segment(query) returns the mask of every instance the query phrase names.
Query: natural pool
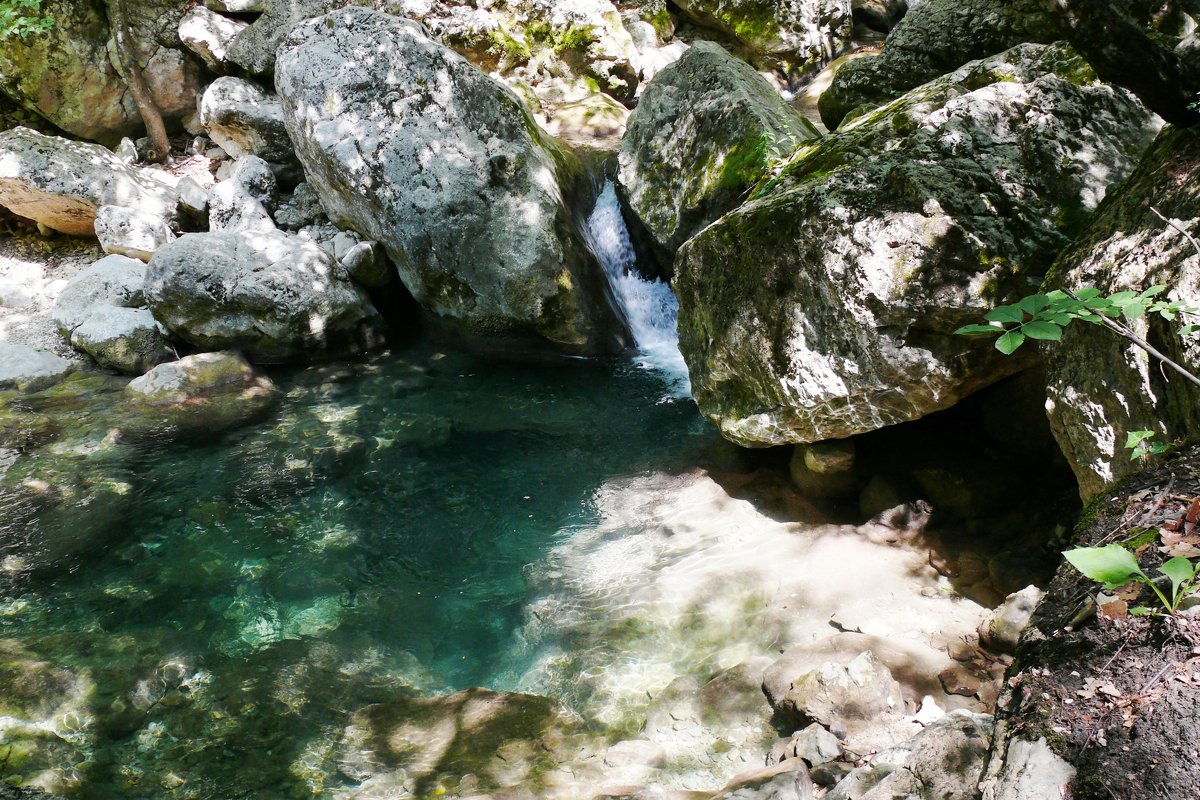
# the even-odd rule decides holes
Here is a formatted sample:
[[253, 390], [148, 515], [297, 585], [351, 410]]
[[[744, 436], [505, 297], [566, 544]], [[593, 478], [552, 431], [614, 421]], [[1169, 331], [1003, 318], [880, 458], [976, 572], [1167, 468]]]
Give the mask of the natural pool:
[[[0, 638], [88, 683], [86, 707], [72, 735], [55, 722], [61, 761], [77, 764], [75, 789], [81, 797], [159, 796], [175, 774], [184, 797], [309, 796], [329, 780], [318, 743], [353, 710], [412, 688], [433, 693], [475, 685], [512, 689], [538, 652], [514, 644], [530, 594], [524, 573], [555, 545], [596, 522], [592, 493], [613, 477], [686, 469], [715, 438], [689, 399], [674, 398], [662, 375], [623, 362], [540, 365], [492, 362], [422, 344], [358, 364], [322, 366], [275, 377], [287, 398], [268, 420], [212, 441], [121, 447], [121, 474], [130, 487], [116, 535], [106, 549], [80, 558], [70, 573], [48, 576], [10, 575], [0, 606]], [[96, 391], [78, 415], [93, 443], [107, 436], [105, 391]], [[10, 759], [9, 772], [29, 776], [33, 767]], [[312, 774], [295, 766], [311, 755]]]

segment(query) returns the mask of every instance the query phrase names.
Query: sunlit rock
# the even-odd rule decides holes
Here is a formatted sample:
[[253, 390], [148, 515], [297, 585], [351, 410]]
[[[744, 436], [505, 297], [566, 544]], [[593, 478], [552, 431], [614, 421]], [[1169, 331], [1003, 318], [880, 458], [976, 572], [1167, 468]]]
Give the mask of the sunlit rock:
[[432, 317], [469, 336], [523, 340], [578, 354], [612, 349], [620, 329], [604, 297], [600, 270], [575, 231], [564, 196], [582, 176], [581, 162], [541, 131], [516, 96], [450, 50], [427, 38], [418, 25], [369, 10], [350, 8], [304, 23], [280, 47], [275, 79], [289, 131], [308, 178], [332, 220], [383, 244], [407, 288]]
[[13, 389], [30, 392], [38, 391], [62, 380], [78, 366], [75, 362], [46, 351], [27, 345], [0, 342], [0, 389]]
[[344, 268], [318, 246], [278, 232], [237, 231], [186, 235], [159, 250], [149, 264], [145, 292], [147, 303], [156, 316], [171, 332], [201, 349], [235, 348], [257, 362], [295, 361], [363, 351], [382, 342], [382, 321], [364, 293], [351, 282]]
[[676, 62], [659, 73], [648, 86], [631, 118], [621, 146], [619, 178], [623, 193], [668, 260], [683, 242], [740, 203], [773, 163], [787, 156], [800, 144], [819, 138], [814, 128], [779, 97], [779, 93], [751, 67], [712, 42], [697, 42]]
[[175, 236], [165, 220], [160, 216], [121, 206], [102, 206], [97, 211], [94, 225], [97, 237], [104, 252], [132, 257], [147, 262], [157, 249], [168, 242], [174, 240]]
[[788, 71], [799, 74], [818, 68], [835, 56], [850, 43], [852, 28], [851, 8], [848, 0], [785, 0], [781, 2], [764, 3], [757, 0], [679, 0], [677, 4], [684, 14], [700, 25], [715, 27], [734, 37], [754, 54], [764, 60], [782, 63]]
[[[1136, 346], [1103, 327], [1076, 323], [1064, 332], [1063, 341], [1045, 349], [1047, 412], [1055, 438], [1076, 476], [1082, 497], [1091, 497], [1142, 467], [1124, 446], [1129, 432], [1153, 430], [1161, 442], [1200, 435], [1200, 390]], [[1195, 231], [1200, 223], [1200, 205], [1190, 188], [1200, 177], [1200, 138], [1194, 130], [1167, 128], [1149, 150], [1132, 176], [1111, 194], [1089, 226], [1056, 263], [1051, 279], [1052, 286], [1066, 288], [1095, 287], [1107, 294], [1127, 290], [1141, 291], [1159, 283], [1168, 288], [1161, 298], [1200, 307], [1200, 254], [1185, 231]], [[1200, 335], [1178, 336], [1179, 327], [1197, 322], [1192, 315], [1169, 322], [1153, 316], [1125, 323], [1171, 358], [1195, 373], [1200, 372]]]
[[0, 204], [19, 215], [36, 221], [49, 228], [74, 236], [94, 237], [96, 213], [103, 206], [122, 206], [165, 219], [174, 218], [178, 198], [172, 184], [153, 170], [129, 166], [104, 147], [41, 134], [26, 128], [16, 128], [0, 134]]
[[893, 100], [911, 89], [956, 69], [967, 62], [996, 54], [1022, 43], [1050, 43], [1067, 38], [1065, 20], [1054, 4], [1036, 0], [923, 0], [914, 6], [887, 40], [880, 54], [853, 60], [838, 71], [828, 89], [820, 95], [819, 106], [822, 121], [831, 131], [841, 125], [844, 119], [855, 117]]
[[178, 30], [181, 42], [202, 59], [210, 69], [222, 71], [230, 43], [247, 27], [248, 23], [220, 15], [203, 6], [196, 6], [187, 13], [180, 22]]
[[166, 331], [148, 309], [102, 305], [93, 309], [84, 322], [72, 331], [70, 341], [73, 346], [93, 357], [100, 366], [131, 374], [141, 374], [158, 364], [175, 358]]
[[1095, 81], [1087, 66], [1065, 46], [1023, 45], [932, 82], [813, 145], [801, 148], [748, 202], [690, 240], [679, 253], [673, 285], [680, 300], [680, 341], [700, 410], [727, 438], [744, 445], [773, 445], [841, 438], [918, 418], [956, 403], [961, 397], [1024, 368], [1033, 350], [1003, 357], [988, 341], [954, 335], [959, 326], [978, 322], [993, 305], [1034, 292], [1054, 258], [1084, 224], [1111, 184], [1127, 174], [1155, 131], [1155, 121], [1131, 95]]
[[295, 157], [285, 124], [279, 100], [255, 83], [237, 77], [221, 77], [211, 83], [205, 90], [200, 103], [200, 121], [214, 142], [235, 158], [245, 155], [255, 155], [265, 160], [280, 163], [294, 162]]
[[210, 231], [248, 231], [264, 233], [274, 232], [276, 228], [271, 211], [275, 204], [277, 183], [274, 173], [263, 159], [253, 155], [245, 155], [236, 160], [230, 175], [211, 189], [207, 196], [209, 227]]

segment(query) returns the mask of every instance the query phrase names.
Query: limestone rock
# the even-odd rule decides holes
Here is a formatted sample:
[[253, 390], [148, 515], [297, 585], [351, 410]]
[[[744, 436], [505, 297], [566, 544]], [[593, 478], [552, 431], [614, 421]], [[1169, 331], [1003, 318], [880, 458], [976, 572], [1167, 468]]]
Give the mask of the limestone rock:
[[236, 161], [228, 178], [212, 188], [207, 196], [209, 231], [254, 231], [268, 233], [277, 231], [271, 211], [275, 204], [277, 186], [275, 176], [266, 162], [256, 156], [246, 155]]
[[824, 727], [816, 722], [789, 737], [779, 741], [773, 749], [768, 759], [768, 763], [778, 763], [797, 757], [813, 767], [827, 763], [841, 757], [842, 751], [838, 739]]
[[144, 290], [147, 267], [141, 261], [122, 255], [109, 255], [83, 270], [70, 279], [56, 300], [52, 315], [61, 333], [69, 339], [72, 331], [84, 322], [96, 307], [103, 305], [131, 308], [145, 305]]
[[[1200, 418], [1194, 413], [1200, 402], [1200, 389], [1168, 372], [1161, 372], [1157, 360], [1102, 327], [1076, 324], [1066, 329], [1062, 342], [1045, 350], [1047, 411], [1054, 436], [1077, 477], [1082, 497], [1089, 498], [1141, 467], [1123, 446], [1128, 431], [1154, 430], [1160, 442], [1200, 435]], [[1157, 283], [1169, 287], [1163, 297], [1200, 307], [1200, 256], [1185, 236], [1152, 213], [1150, 205], [1185, 230], [1195, 231], [1200, 223], [1200, 204], [1191, 188], [1200, 177], [1200, 137], [1195, 130], [1168, 128], [1162, 133], [1127, 180], [1114, 190], [1087, 228], [1059, 258], [1050, 280], [1054, 288], [1093, 286], [1106, 293], [1145, 289]], [[1179, 337], [1178, 325], [1157, 318], [1132, 321], [1131, 328], [1192, 372], [1200, 372], [1200, 336]]]
[[148, 169], [141, 169], [126, 164], [104, 147], [41, 134], [26, 128], [16, 128], [0, 134], [0, 203], [19, 215], [33, 220], [49, 228], [74, 236], [94, 237], [96, 213], [101, 206], [123, 206], [163, 219], [173, 219], [177, 204], [177, 196], [171, 184]]
[[203, 60], [210, 69], [218, 70], [223, 69], [229, 46], [239, 33], [248, 28], [248, 23], [218, 14], [203, 6], [196, 6], [186, 14], [180, 23], [178, 31], [181, 42]]
[[75, 369], [77, 363], [46, 351], [39, 350], [27, 345], [0, 342], [0, 389], [14, 389], [24, 392], [35, 392], [59, 382]]
[[70, 341], [73, 346], [93, 357], [100, 366], [132, 374], [141, 374], [158, 364], [175, 358], [165, 331], [146, 308], [126, 308], [108, 305], [93, 308], [84, 322], [73, 330]]
[[269, 94], [259, 85], [240, 78], [225, 76], [217, 79], [206, 88], [200, 103], [200, 121], [214, 142], [234, 158], [246, 155], [255, 155], [272, 162], [281, 163], [295, 162], [295, 157], [285, 124], [281, 105], [277, 97]]
[[980, 625], [979, 634], [981, 643], [988, 648], [1000, 653], [1015, 653], [1022, 633], [1029, 623], [1038, 604], [1043, 596], [1043, 591], [1032, 585], [1008, 596], [1002, 605], [992, 611]]
[[763, 3], [756, 0], [677, 0], [677, 4], [684, 14], [699, 24], [714, 27], [734, 37], [754, 54], [783, 63], [792, 72], [797, 74], [820, 68], [849, 44], [852, 31], [851, 7], [848, 0], [785, 0], [781, 2]]
[[846, 440], [831, 440], [817, 443], [795, 445], [790, 463], [790, 473], [794, 484], [809, 498], [843, 499], [853, 496], [858, 490], [858, 481], [855, 471], [855, 451], [853, 442]]
[[433, 317], [469, 335], [539, 340], [555, 349], [581, 353], [610, 350], [619, 334], [613, 313], [605, 301], [599, 267], [573, 229], [563, 191], [582, 175], [580, 162], [543, 134], [513, 94], [448, 49], [428, 39], [417, 25], [366, 9], [347, 9], [304, 23], [280, 47], [275, 79], [289, 131], [307, 175], [332, 220], [382, 244], [414, 297]]
[[324, 217], [324, 211], [320, 204], [319, 198], [309, 183], [305, 181], [296, 186], [292, 195], [279, 203], [273, 215], [276, 224], [282, 229], [290, 231], [297, 231], [316, 222]]
[[168, 242], [174, 240], [175, 235], [162, 217], [132, 208], [108, 205], [97, 210], [94, 224], [96, 235], [104, 252], [132, 257], [147, 262], [156, 250]]
[[347, 0], [273, 0], [265, 4], [264, 13], [236, 37], [227, 50], [227, 60], [255, 76], [269, 76], [274, 72], [277, 52], [285, 37], [306, 20], [314, 18], [347, 4]]
[[278, 4], [269, 0], [205, 0], [204, 5], [209, 9], [220, 12], [241, 14], [246, 13], [261, 13]]
[[961, 711], [953, 712], [922, 731], [902, 747], [876, 755], [872, 760], [872, 765], [853, 771], [825, 796], [829, 800], [939, 800], [975, 797], [993, 731], [992, 716]]
[[187, 356], [177, 361], [160, 364], [129, 383], [123, 394], [132, 415], [131, 427], [135, 430], [168, 431], [181, 434], [214, 434], [256, 419], [268, 411], [279, 400], [279, 392], [271, 381], [258, 373], [236, 352], [212, 352]]
[[1052, 751], [1043, 738], [1033, 742], [1015, 737], [1007, 742], [1003, 765], [994, 784], [985, 788], [984, 797], [988, 800], [1059, 800], [1070, 795], [1070, 788], [1076, 773], [1075, 768]]
[[392, 281], [392, 270], [381, 247], [376, 242], [360, 241], [353, 245], [339, 260], [348, 273], [360, 284], [369, 288], [385, 286]]
[[831, 85], [820, 97], [819, 108], [822, 120], [829, 130], [834, 130], [846, 119], [878, 107], [929, 81], [946, 74], [971, 61], [1000, 53], [1021, 43], [1050, 43], [1066, 38], [1066, 26], [1054, 4], [1039, 0], [923, 0], [908, 13], [887, 39], [880, 54], [855, 60], [844, 65], [836, 74]]
[[811, 800], [814, 796], [813, 783], [802, 761], [791, 760], [776, 765], [763, 768], [735, 777], [710, 800]]
[[700, 410], [727, 438], [742, 445], [772, 445], [840, 438], [921, 417], [1023, 368], [1033, 353], [1004, 357], [988, 342], [955, 335], [957, 327], [979, 321], [992, 306], [1034, 291], [1048, 266], [1093, 211], [1111, 182], [1127, 174], [1154, 131], [1154, 120], [1128, 93], [1094, 82], [1084, 63], [1065, 46], [1022, 45], [1001, 55], [967, 65], [813, 145], [801, 148], [747, 203], [696, 235], [678, 254], [674, 287], [680, 302], [680, 341]]
[[900, 688], [888, 669], [868, 650], [844, 666], [835, 662], [828, 662], [812, 672], [796, 677], [775, 708], [800, 720], [811, 720], [827, 727], [835, 725], [853, 735], [879, 723], [880, 719], [902, 717], [905, 707]]
[[202, 349], [240, 349], [252, 360], [260, 362], [297, 361], [358, 352], [381, 343], [381, 320], [364, 293], [350, 281], [343, 267], [317, 246], [278, 232], [233, 231], [228, 232], [188, 234], [159, 250], [149, 264], [145, 291], [147, 303], [156, 316], [172, 333]]
[[667, 258], [692, 235], [741, 203], [749, 191], [764, 177], [771, 164], [791, 153], [800, 144], [820, 137], [813, 127], [780, 98], [779, 93], [751, 67], [711, 42], [697, 42], [676, 62], [659, 73], [648, 86], [630, 120], [621, 146], [619, 179], [625, 196]]

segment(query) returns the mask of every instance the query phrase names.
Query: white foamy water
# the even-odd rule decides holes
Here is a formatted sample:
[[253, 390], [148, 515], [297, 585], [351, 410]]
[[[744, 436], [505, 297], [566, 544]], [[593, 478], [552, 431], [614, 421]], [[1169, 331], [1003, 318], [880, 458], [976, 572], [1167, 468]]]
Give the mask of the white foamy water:
[[667, 379], [671, 396], [680, 398], [691, 397], [691, 388], [687, 368], [679, 349], [677, 328], [678, 304], [668, 284], [660, 280], [648, 280], [640, 276], [635, 269], [636, 257], [621, 211], [615, 188], [611, 181], [607, 181], [586, 224], [592, 250], [602, 265], [616, 301], [632, 332], [637, 348], [637, 362], [640, 366], [660, 372]]

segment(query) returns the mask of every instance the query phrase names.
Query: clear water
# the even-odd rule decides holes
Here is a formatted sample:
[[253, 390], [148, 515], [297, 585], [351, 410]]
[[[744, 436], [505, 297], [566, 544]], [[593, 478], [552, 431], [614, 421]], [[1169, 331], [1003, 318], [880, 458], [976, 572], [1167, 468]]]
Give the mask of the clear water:
[[[43, 579], [20, 575], [0, 590], [0, 640], [15, 641], [39, 658], [68, 667], [94, 684], [76, 739], [80, 797], [161, 797], [172, 773], [189, 775], [185, 797], [311, 797], [335, 770], [320, 765], [321, 747], [346, 712], [404, 691], [436, 692], [476, 685], [507, 689], [538, 653], [511, 646], [530, 596], [524, 573], [558, 543], [595, 522], [592, 492], [615, 476], [670, 472], [690, 465], [714, 438], [689, 399], [664, 399], [664, 377], [626, 363], [541, 366], [487, 362], [423, 345], [359, 365], [316, 368], [276, 377], [287, 398], [270, 420], [210, 442], [154, 447], [123, 446], [114, 458], [130, 487], [116, 541], [63, 576]], [[77, 421], [82, 438], [104, 436], [107, 394], [98, 390]], [[313, 761], [311, 775], [297, 765]]]
[[630, 327], [637, 348], [636, 363], [667, 377], [670, 397], [681, 398], [690, 397], [691, 391], [688, 370], [679, 349], [677, 325], [678, 321], [678, 303], [668, 284], [660, 280], [648, 280], [640, 276], [636, 268], [636, 254], [622, 216], [618, 197], [612, 181], [607, 180], [597, 198], [594, 209], [588, 220], [587, 231], [591, 247], [603, 267], [617, 304]]

